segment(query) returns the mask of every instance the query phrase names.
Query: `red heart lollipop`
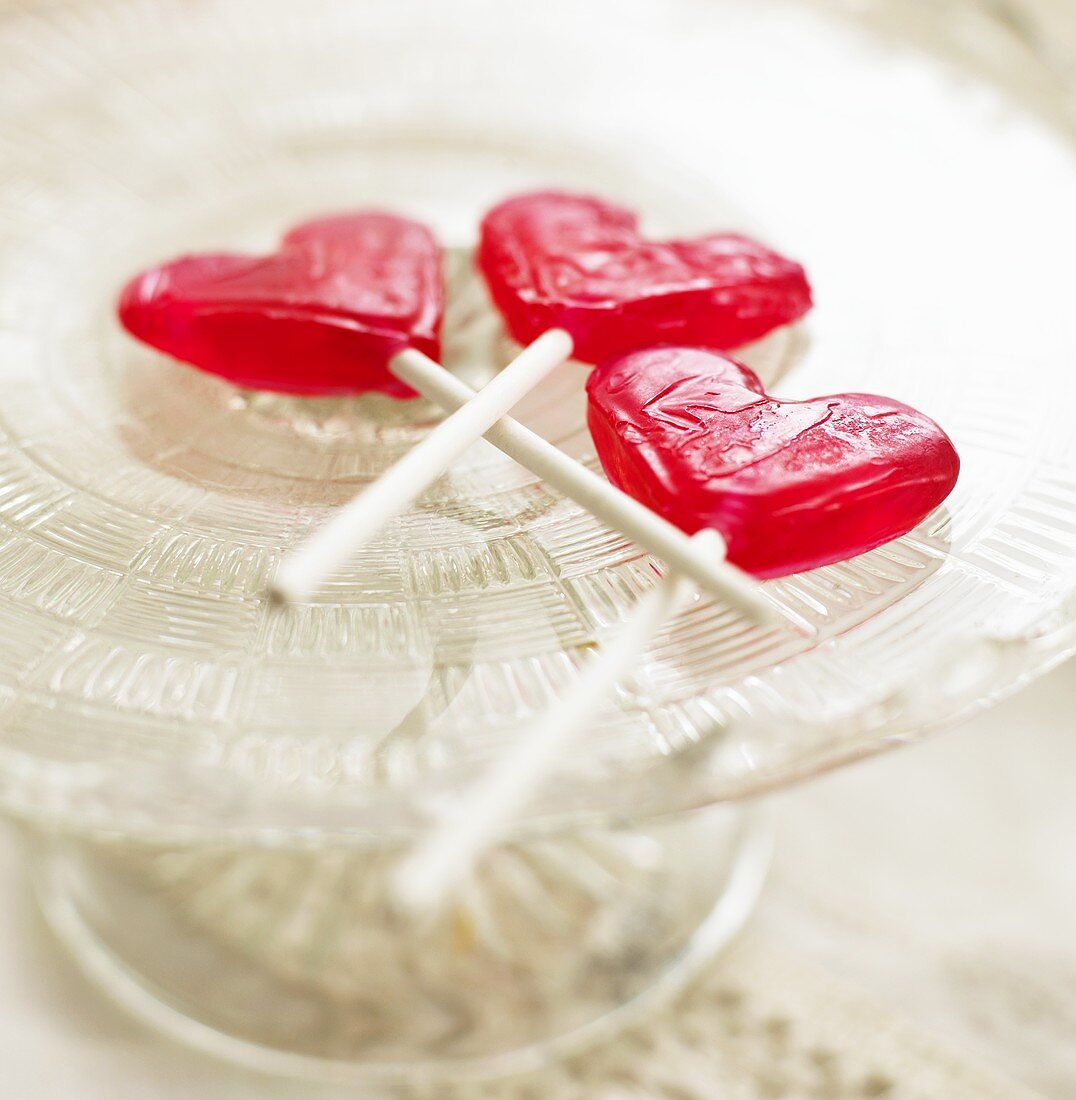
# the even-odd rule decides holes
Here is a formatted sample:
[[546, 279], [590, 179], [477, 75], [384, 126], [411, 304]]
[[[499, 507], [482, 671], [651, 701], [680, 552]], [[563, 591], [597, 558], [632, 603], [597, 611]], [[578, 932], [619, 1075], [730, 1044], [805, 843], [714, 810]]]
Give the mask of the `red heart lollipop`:
[[440, 248], [429, 231], [420, 224], [388, 214], [360, 213], [316, 219], [291, 229], [273, 255], [209, 254], [185, 257], [144, 272], [124, 287], [119, 304], [120, 320], [133, 335], [172, 356], [245, 387], [313, 395], [377, 391], [397, 397], [414, 397], [413, 391], [390, 374], [386, 366], [393, 355], [409, 344], [437, 359], [443, 298]]
[[588, 424], [608, 479], [689, 533], [712, 526], [728, 541], [729, 560], [760, 577], [780, 576], [850, 558], [906, 533], [947, 497], [957, 478], [960, 461], [948, 436], [927, 416], [889, 398], [852, 393], [788, 402], [767, 395], [755, 374], [725, 355], [698, 348], [662, 347], [639, 351], [602, 364], [588, 378]]
[[632, 349], [674, 342], [724, 349], [740, 346], [802, 316], [811, 306], [810, 290], [802, 267], [748, 238], [727, 233], [686, 241], [654, 242], [643, 239], [632, 212], [594, 198], [554, 192], [539, 192], [512, 197], [490, 210], [482, 222], [478, 261], [493, 298], [515, 340], [526, 344], [551, 327], [565, 328], [574, 338], [577, 358], [592, 364]]

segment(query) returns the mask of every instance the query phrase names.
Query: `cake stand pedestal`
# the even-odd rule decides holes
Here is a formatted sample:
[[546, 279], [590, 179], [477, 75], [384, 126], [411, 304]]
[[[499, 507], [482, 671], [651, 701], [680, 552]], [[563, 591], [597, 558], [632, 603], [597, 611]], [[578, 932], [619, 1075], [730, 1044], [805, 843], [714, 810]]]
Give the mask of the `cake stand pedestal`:
[[425, 923], [400, 916], [386, 902], [386, 883], [399, 851], [381, 846], [304, 849], [164, 848], [35, 832], [29, 835], [37, 893], [48, 922], [90, 978], [118, 1003], [160, 1031], [209, 1053], [273, 1074], [383, 1086], [504, 1076], [528, 1071], [610, 1034], [657, 1000], [674, 993], [738, 932], [753, 909], [769, 863], [772, 827], [759, 808], [715, 807], [655, 823], [536, 837], [495, 850], [452, 911]]

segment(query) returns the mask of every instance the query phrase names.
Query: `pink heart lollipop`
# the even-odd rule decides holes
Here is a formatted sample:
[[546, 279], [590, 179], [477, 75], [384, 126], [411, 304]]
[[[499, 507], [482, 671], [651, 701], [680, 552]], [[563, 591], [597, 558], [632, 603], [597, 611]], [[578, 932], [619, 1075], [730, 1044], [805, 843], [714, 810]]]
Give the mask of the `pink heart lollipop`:
[[360, 213], [322, 218], [294, 227], [284, 238], [278, 251], [271, 255], [211, 254], [188, 256], [151, 269], [135, 277], [123, 290], [118, 308], [121, 321], [134, 336], [176, 358], [242, 386], [308, 395], [380, 392], [397, 397], [413, 397], [415, 393], [386, 370], [393, 355], [410, 345], [437, 359], [443, 299], [440, 247], [425, 226], [390, 214]]
[[690, 240], [657, 242], [642, 237], [632, 212], [595, 198], [556, 192], [538, 192], [512, 197], [489, 210], [482, 223], [477, 262], [513, 337], [524, 344], [551, 327], [562, 327], [573, 336], [576, 357], [591, 364], [632, 349], [674, 342], [724, 349], [738, 347], [802, 316], [811, 306], [810, 290], [802, 267], [754, 241], [736, 234], [718, 234]]
[[767, 395], [756, 375], [727, 356], [698, 348], [660, 347], [635, 352], [600, 365], [588, 379], [588, 424], [608, 479], [688, 533], [715, 527], [727, 540], [729, 561], [760, 577], [776, 577], [856, 556], [907, 532], [948, 496], [957, 479], [960, 461], [949, 438], [935, 422], [907, 405], [875, 395], [851, 393], [787, 402]]

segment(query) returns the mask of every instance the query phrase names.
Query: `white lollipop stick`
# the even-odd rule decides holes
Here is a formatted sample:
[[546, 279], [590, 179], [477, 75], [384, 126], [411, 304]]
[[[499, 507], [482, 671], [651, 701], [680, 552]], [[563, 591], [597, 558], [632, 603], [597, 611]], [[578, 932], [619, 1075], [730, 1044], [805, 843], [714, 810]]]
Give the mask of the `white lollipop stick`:
[[[478, 392], [469, 391], [468, 400], [453, 410], [451, 415], [372, 484], [342, 508], [297, 549], [282, 560], [270, 585], [270, 595], [282, 602], [298, 602], [310, 596], [335, 567], [375, 536], [390, 519], [402, 512], [443, 474], [447, 467], [548, 374], [572, 355], [572, 339], [565, 331], [554, 329], [542, 334]], [[410, 353], [405, 351], [389, 362], [389, 370], [398, 377], [407, 378], [398, 365]]]
[[[718, 533], [712, 531], [713, 538], [700, 543], [654, 512], [507, 415], [485, 432], [486, 440], [597, 517], [602, 522], [626, 535], [649, 553], [664, 561], [671, 571], [690, 578], [707, 593], [719, 599], [762, 626], [790, 625], [754, 579], [723, 560], [726, 546]], [[473, 399], [476, 392], [421, 352], [409, 348], [393, 360], [393, 372], [425, 397], [450, 410], [462, 409]]]
[[[631, 615], [608, 644], [586, 665], [578, 679], [533, 728], [522, 730], [514, 748], [484, 774], [445, 820], [401, 863], [393, 879], [393, 900], [409, 912], [427, 915], [442, 908], [488, 849], [496, 843], [508, 822], [531, 798], [575, 736], [580, 731], [618, 681], [634, 667], [663, 622], [698, 590], [692, 580], [670, 573], [639, 601]], [[720, 555], [724, 542], [716, 532], [707, 530], [694, 535], [692, 543], [710, 554]]]

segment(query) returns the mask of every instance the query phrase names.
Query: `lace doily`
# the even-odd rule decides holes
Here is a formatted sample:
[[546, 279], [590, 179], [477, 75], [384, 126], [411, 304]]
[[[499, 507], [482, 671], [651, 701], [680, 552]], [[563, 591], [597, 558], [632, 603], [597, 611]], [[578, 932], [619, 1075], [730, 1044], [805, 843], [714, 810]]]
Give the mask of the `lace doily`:
[[708, 976], [651, 1021], [549, 1072], [514, 1083], [414, 1091], [407, 1100], [615, 1100], [968, 1100], [1033, 1100], [1035, 1094], [976, 1066], [916, 1028], [829, 978], [824, 972], [794, 958], [760, 932], [754, 930], [717, 963]]

